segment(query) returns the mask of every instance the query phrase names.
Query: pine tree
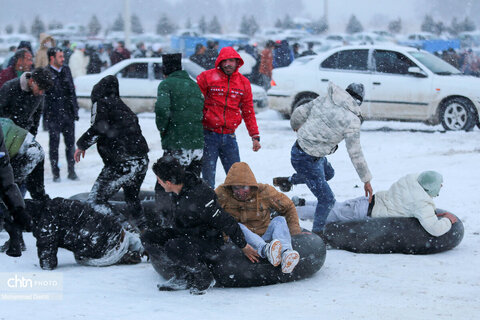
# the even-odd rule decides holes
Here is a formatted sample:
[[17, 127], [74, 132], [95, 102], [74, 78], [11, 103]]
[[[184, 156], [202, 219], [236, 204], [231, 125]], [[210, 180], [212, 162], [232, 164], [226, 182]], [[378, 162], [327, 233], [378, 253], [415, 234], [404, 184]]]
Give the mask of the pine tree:
[[143, 33], [144, 31], [140, 18], [135, 14], [134, 13], [131, 17], [131, 28], [132, 32], [139, 34]]
[[283, 28], [288, 29], [292, 29], [296, 26], [295, 25], [293, 21], [289, 15], [287, 14], [284, 19], [283, 26]]
[[389, 32], [394, 33], [392, 34], [397, 34], [401, 32], [402, 26], [401, 18], [396, 19], [398, 20], [393, 20], [389, 22], [388, 27]]
[[248, 34], [251, 36], [253, 36], [260, 28], [257, 22], [256, 21], [255, 17], [252, 14], [249, 19], [250, 31]]
[[200, 19], [199, 24], [199, 29], [202, 34], [205, 34], [207, 31], [207, 24], [204, 16], [203, 15]]
[[40, 34], [41, 33], [45, 32], [46, 28], [45, 29], [45, 25], [38, 15], [35, 18], [33, 23], [31, 27], [31, 33], [34, 37], [38, 38]]
[[208, 31], [209, 33], [213, 33], [220, 34], [221, 32], [221, 27], [216, 15], [215, 15], [210, 22], [208, 26]]
[[24, 22], [22, 21], [20, 24], [18, 31], [18, 33], [22, 34], [26, 34], [28, 32], [27, 29], [27, 28]]
[[315, 34], [319, 34], [327, 31], [329, 27], [325, 17], [323, 17], [318, 20], [312, 23], [311, 28], [313, 33]]
[[361, 32], [363, 31], [363, 27], [360, 22], [356, 17], [355, 15], [352, 15], [350, 18], [348, 23], [346, 27], [346, 31], [349, 35], [350, 34]]
[[475, 23], [467, 17], [466, 17], [464, 21], [463, 22], [463, 30], [466, 31], [474, 31], [476, 28]]
[[60, 22], [54, 20], [52, 21], [48, 24], [48, 30], [60, 29], [63, 28], [63, 24]]
[[191, 29], [192, 27], [192, 25], [190, 17], [188, 18], [187, 19], [187, 20], [185, 24], [185, 28], [187, 29]]
[[174, 32], [176, 28], [175, 26], [170, 20], [167, 16], [166, 14], [162, 14], [157, 24], [156, 29], [157, 34], [163, 35], [167, 35], [172, 33]]
[[9, 24], [5, 27], [5, 32], [8, 34], [12, 34], [13, 32], [13, 25]]
[[421, 26], [421, 31], [426, 32], [434, 33], [436, 30], [436, 26], [435, 22], [431, 16], [430, 15], [426, 15], [423, 22]]
[[250, 35], [250, 29], [248, 23], [247, 17], [244, 14], [241, 19], [240, 28], [239, 27], [239, 32], [243, 34]]
[[124, 29], [124, 22], [123, 18], [120, 13], [115, 20], [112, 26], [111, 31], [123, 31]]
[[91, 35], [97, 35], [100, 31], [102, 28], [102, 27], [96, 15], [93, 15], [91, 18], [87, 28], [88, 28], [88, 34]]
[[283, 29], [284, 28], [283, 23], [280, 19], [281, 18], [277, 18], [276, 22], [275, 22], [274, 26], [277, 28]]

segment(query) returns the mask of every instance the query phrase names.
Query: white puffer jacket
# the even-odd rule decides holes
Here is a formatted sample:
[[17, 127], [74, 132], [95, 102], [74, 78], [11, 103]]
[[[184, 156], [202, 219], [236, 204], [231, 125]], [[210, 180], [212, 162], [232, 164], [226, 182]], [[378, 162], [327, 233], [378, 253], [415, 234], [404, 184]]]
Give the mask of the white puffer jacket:
[[425, 191], [417, 181], [419, 174], [411, 174], [401, 178], [396, 182], [386, 191], [380, 191], [375, 194], [375, 204], [372, 210], [372, 217], [414, 217], [418, 219], [420, 223], [427, 232], [434, 236], [440, 236], [449, 231], [451, 227], [451, 221], [447, 218], [443, 218], [439, 219], [435, 214], [435, 205], [431, 197]]
[[361, 112], [360, 108], [353, 98], [343, 89], [331, 82], [329, 83], [326, 97], [320, 97], [295, 109], [291, 117], [291, 125], [292, 129], [297, 130], [298, 143], [303, 150], [308, 154], [315, 157], [323, 157], [332, 153], [336, 150], [338, 144], [345, 139], [346, 147], [352, 162], [362, 182], [366, 182], [370, 181], [372, 177], [362, 152], [360, 141], [360, 131], [361, 123], [360, 118]]

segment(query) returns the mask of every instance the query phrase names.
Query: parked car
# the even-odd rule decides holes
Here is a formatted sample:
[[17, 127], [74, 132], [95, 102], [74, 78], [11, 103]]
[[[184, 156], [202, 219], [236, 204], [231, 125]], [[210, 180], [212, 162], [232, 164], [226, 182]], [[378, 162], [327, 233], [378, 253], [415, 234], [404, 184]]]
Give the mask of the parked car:
[[321, 54], [308, 61], [273, 70], [273, 87], [268, 91], [269, 107], [289, 116], [295, 108], [314, 99], [320, 95], [325, 95], [329, 80], [345, 88], [351, 82], [361, 82], [365, 88], [365, 98], [361, 106], [363, 115], [366, 120], [390, 120], [417, 121], [433, 124], [441, 123], [446, 130], [469, 130], [479, 123], [480, 103], [480, 79], [464, 75], [454, 67], [437, 57], [425, 51], [409, 47], [390, 45], [369, 45], [365, 46], [351, 46], [336, 48]]
[[[92, 88], [99, 80], [108, 75], [114, 75], [118, 78], [119, 82], [120, 95], [123, 101], [136, 113], [153, 111], [157, 96], [157, 89], [160, 82], [165, 78], [162, 69], [162, 58], [138, 58], [124, 60], [118, 63], [98, 74], [94, 74], [77, 77], [74, 80], [78, 102], [80, 107], [91, 108], [91, 101], [90, 99]], [[256, 85], [252, 85], [252, 91], [254, 106], [256, 112], [266, 108], [268, 105], [268, 98], [266, 92], [263, 88]], [[194, 80], [204, 69], [198, 65], [187, 59], [182, 59], [182, 66]]]

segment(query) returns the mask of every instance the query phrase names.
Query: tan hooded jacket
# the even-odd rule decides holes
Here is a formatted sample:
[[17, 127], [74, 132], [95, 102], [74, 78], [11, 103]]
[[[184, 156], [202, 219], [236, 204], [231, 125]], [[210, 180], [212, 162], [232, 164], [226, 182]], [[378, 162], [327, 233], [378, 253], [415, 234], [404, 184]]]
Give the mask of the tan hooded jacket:
[[[253, 232], [261, 236], [265, 233], [270, 222], [270, 217], [271, 211], [275, 211], [285, 217], [291, 234], [293, 235], [301, 233], [297, 212], [293, 203], [287, 196], [280, 192], [270, 185], [257, 183], [256, 178], [247, 163], [241, 162], [237, 162], [231, 167], [223, 184], [217, 187], [215, 191], [218, 197], [218, 201], [224, 210], [229, 213], [239, 222], [243, 224]], [[241, 201], [237, 200], [233, 197], [232, 186], [252, 186], [255, 190], [253, 196], [245, 201]]]
[[35, 60], [34, 63], [36, 68], [39, 67], [43, 68], [49, 65], [49, 61], [48, 59], [47, 52], [50, 47], [55, 47], [56, 45], [55, 41], [52, 36], [49, 35], [45, 33], [41, 33], [39, 37], [40, 46], [35, 56]]

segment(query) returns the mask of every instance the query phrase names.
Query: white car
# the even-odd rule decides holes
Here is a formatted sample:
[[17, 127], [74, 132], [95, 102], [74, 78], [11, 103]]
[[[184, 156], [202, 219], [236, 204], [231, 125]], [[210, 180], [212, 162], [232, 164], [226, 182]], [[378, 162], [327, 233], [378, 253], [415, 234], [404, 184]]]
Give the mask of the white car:
[[390, 45], [371, 45], [369, 46], [351, 46], [336, 48], [305, 61], [283, 68], [273, 69], [273, 86], [268, 92], [270, 108], [289, 116], [296, 107], [326, 93], [328, 82], [331, 81], [345, 88], [352, 82], [362, 83], [365, 88], [364, 103], [360, 106], [365, 120], [388, 120], [417, 121], [433, 124], [441, 123], [446, 130], [469, 130], [479, 123], [480, 103], [480, 79], [464, 75], [458, 70], [442, 60], [425, 51], [409, 47]]
[[[154, 111], [154, 107], [157, 97], [157, 91], [159, 83], [165, 78], [162, 69], [162, 58], [136, 58], [134, 59], [126, 59], [116, 64], [100, 73], [82, 76], [75, 78], [74, 82], [76, 89], [77, 99], [79, 106], [89, 109], [91, 108], [91, 101], [90, 97], [93, 86], [104, 77], [108, 75], [115, 75], [119, 81], [120, 98], [136, 113]], [[252, 91], [254, 106], [256, 112], [266, 108], [268, 105], [268, 98], [265, 90], [261, 87], [256, 85], [252, 85]], [[183, 69], [187, 71], [191, 78], [196, 81], [196, 76], [205, 70], [188, 59], [182, 59], [182, 63]]]

